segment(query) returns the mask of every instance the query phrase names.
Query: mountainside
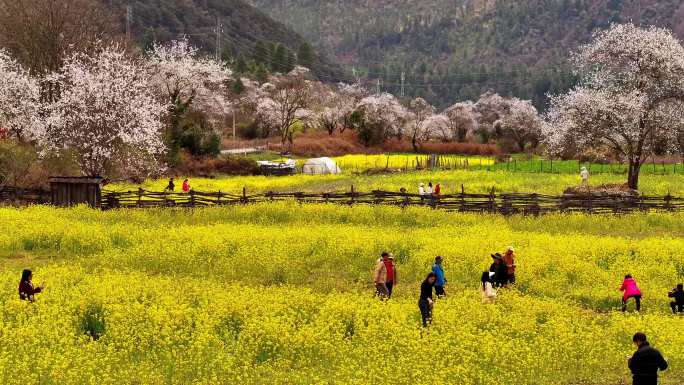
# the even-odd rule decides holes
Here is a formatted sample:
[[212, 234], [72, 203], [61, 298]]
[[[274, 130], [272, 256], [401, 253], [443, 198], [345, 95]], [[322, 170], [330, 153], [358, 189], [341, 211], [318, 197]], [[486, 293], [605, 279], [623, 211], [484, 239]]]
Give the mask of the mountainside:
[[371, 86], [401, 94], [401, 72], [405, 73], [404, 88], [406, 94], [423, 96], [440, 106], [461, 99], [474, 98], [487, 89], [532, 100], [543, 108], [546, 93], [564, 90], [574, 82], [566, 62], [569, 53], [591, 37], [592, 31], [608, 26], [612, 22], [633, 22], [644, 25], [652, 24], [672, 28], [680, 37], [684, 36], [684, 0], [408, 0], [248, 0], [253, 4], [294, 29], [313, 42], [316, 47], [334, 55]]
[[[126, 21], [126, 6], [130, 6], [130, 32], [142, 47], [148, 45], [155, 41], [165, 41], [185, 36], [195, 45], [208, 52], [215, 52], [217, 41], [216, 29], [218, 20], [221, 26], [220, 40], [221, 54], [226, 57], [239, 57], [250, 58], [254, 56], [256, 43], [281, 44], [292, 52], [296, 52], [306, 40], [302, 36], [283, 24], [272, 19], [263, 12], [240, 0], [99, 0], [104, 4], [120, 19], [120, 25], [125, 29]], [[330, 80], [344, 79], [342, 68], [323, 55], [313, 52], [313, 72], [323, 79]]]

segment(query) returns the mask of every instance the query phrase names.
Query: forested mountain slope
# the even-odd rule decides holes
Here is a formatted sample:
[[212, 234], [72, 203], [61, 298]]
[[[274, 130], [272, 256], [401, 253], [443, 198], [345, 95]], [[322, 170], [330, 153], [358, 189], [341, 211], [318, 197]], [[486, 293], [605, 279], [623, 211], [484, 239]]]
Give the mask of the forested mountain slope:
[[[209, 52], [215, 52], [217, 19], [221, 26], [220, 40], [222, 48], [220, 53], [226, 57], [242, 56], [249, 61], [255, 54], [254, 50], [257, 42], [281, 44], [292, 52], [296, 52], [305, 41], [303, 37], [285, 25], [272, 19], [263, 12], [240, 0], [101, 0], [119, 18], [122, 30], [126, 24], [126, 6], [130, 6], [130, 25], [131, 33], [143, 47], [154, 41], [166, 41], [186, 35], [195, 45]], [[344, 79], [340, 66], [314, 52], [313, 71], [323, 79], [331, 80]]]
[[596, 28], [604, 28], [611, 23], [632, 21], [644, 25], [652, 24], [671, 28], [680, 36], [684, 36], [684, 0], [394, 0], [249, 0], [253, 4], [296, 30], [322, 50], [332, 53], [373, 87], [378, 87], [377, 78], [381, 79], [380, 87], [391, 92], [401, 93], [401, 72], [405, 73], [404, 87], [407, 94], [425, 96], [433, 102], [443, 105], [458, 99], [474, 98], [485, 90], [492, 89], [504, 94], [533, 99], [538, 106], [543, 105], [545, 93], [563, 90], [573, 83], [567, 64], [568, 53], [588, 39]]

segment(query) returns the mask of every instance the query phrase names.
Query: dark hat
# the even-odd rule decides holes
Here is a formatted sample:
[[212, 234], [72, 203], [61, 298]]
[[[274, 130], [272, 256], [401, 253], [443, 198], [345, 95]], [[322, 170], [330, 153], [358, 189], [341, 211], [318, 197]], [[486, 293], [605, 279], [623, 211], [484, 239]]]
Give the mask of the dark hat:
[[498, 252], [494, 254], [491, 254], [491, 257], [495, 259], [501, 259], [504, 257], [499, 253]]

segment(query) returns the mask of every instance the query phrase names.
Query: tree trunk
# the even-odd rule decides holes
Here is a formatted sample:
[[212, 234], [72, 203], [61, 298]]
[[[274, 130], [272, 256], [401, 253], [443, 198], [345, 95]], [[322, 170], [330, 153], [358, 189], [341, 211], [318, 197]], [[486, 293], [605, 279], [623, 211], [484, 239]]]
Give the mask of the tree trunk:
[[413, 151], [417, 153], [418, 151], [417, 140], [415, 134], [412, 138], [412, 143]]
[[638, 187], [639, 177], [641, 165], [640, 161], [630, 161], [628, 176], [628, 187], [637, 191]]

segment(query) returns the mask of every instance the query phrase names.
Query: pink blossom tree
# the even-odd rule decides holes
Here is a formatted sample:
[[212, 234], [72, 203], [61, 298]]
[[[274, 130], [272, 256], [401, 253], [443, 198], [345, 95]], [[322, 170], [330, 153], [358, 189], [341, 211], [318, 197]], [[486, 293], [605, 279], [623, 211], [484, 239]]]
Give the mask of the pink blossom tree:
[[0, 49], [0, 131], [5, 131], [7, 135], [21, 141], [31, 140], [41, 133], [43, 127], [42, 121], [39, 116], [41, 107], [39, 82], [33, 77], [4, 51]]
[[393, 95], [386, 93], [382, 93], [362, 98], [356, 107], [356, 111], [362, 116], [361, 126], [359, 128], [359, 138], [367, 145], [375, 142], [379, 142], [392, 136], [399, 137], [403, 137], [404, 128], [409, 117], [408, 112]]
[[596, 33], [592, 42], [580, 48], [574, 59], [581, 80], [580, 85], [566, 94], [552, 98], [543, 129], [550, 150], [557, 153], [571, 149], [580, 150], [607, 146], [629, 163], [627, 186], [634, 189], [638, 187], [640, 168], [653, 152], [656, 144], [664, 142], [674, 144], [677, 123], [682, 121], [681, 110], [668, 108], [671, 103], [684, 101], [684, 49], [680, 41], [667, 30], [653, 27], [645, 29], [629, 24], [611, 26], [608, 30]]
[[[115, 45], [102, 48], [92, 56], [76, 54], [66, 59], [60, 73], [51, 75], [48, 80], [61, 88], [60, 98], [46, 105], [47, 116], [45, 129], [37, 139], [45, 151], [68, 151], [74, 153], [83, 174], [108, 176], [115, 172], [117, 165], [140, 163], [144, 160], [153, 160], [165, 150], [161, 135], [163, 125], [161, 119], [168, 106], [158, 101], [153, 93], [143, 64], [127, 56], [122, 48]], [[149, 167], [158, 165], [145, 162]]]

